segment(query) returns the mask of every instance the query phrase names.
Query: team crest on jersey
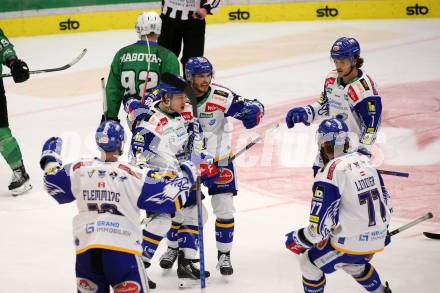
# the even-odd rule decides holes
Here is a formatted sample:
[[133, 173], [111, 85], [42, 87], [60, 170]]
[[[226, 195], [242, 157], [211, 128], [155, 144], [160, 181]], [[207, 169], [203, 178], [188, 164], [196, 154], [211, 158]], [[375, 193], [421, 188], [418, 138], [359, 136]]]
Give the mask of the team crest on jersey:
[[223, 107], [217, 104], [211, 103], [212, 102], [207, 102], [205, 108], [205, 112], [212, 112], [219, 111], [224, 112], [226, 109]]
[[190, 187], [189, 182], [187, 178], [182, 178], [175, 180], [171, 181], [166, 185], [164, 187], [163, 191], [159, 193], [153, 195], [149, 197], [146, 201], [149, 201], [154, 202], [159, 205], [164, 203], [168, 201], [174, 202], [177, 197], [183, 192], [184, 192], [188, 191]]
[[93, 282], [87, 279], [83, 278], [77, 278], [77, 286], [80, 293], [96, 293], [98, 290], [98, 285]]
[[115, 286], [114, 287], [114, 293], [136, 293], [140, 292], [140, 284], [134, 281], [126, 281], [121, 283], [120, 283]]

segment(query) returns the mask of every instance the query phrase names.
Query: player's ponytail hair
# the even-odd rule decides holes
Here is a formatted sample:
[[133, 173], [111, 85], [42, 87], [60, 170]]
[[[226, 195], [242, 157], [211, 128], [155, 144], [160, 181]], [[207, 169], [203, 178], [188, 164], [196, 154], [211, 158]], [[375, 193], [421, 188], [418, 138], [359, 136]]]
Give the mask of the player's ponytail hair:
[[355, 65], [357, 69], [358, 67], [358, 69], [362, 67], [364, 63], [364, 59], [361, 57], [356, 57], [355, 62], [356, 60], [356, 64]]

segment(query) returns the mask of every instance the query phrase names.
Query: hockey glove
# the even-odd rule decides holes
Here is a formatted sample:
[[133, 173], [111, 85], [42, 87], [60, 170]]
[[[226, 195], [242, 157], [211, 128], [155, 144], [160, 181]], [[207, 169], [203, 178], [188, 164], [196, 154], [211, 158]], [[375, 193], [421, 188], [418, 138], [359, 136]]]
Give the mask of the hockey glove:
[[42, 153], [40, 161], [40, 166], [42, 170], [45, 170], [46, 165], [51, 162], [59, 164], [60, 167], [62, 164], [61, 158], [62, 140], [60, 137], [51, 137], [45, 142], [43, 146]]
[[27, 64], [23, 61], [19, 59], [14, 59], [9, 62], [9, 66], [11, 69], [11, 74], [15, 83], [20, 83], [25, 81], [29, 79], [29, 69]]
[[131, 98], [125, 103], [124, 108], [127, 113], [127, 123], [131, 130], [133, 131], [134, 127], [136, 127], [138, 121], [148, 121], [154, 113], [150, 110], [148, 106], [143, 105], [140, 101], [134, 98]]
[[218, 170], [218, 169], [214, 163], [204, 163], [206, 162], [199, 164], [200, 175], [202, 183], [207, 187], [210, 188], [215, 182], [219, 176], [220, 174]]
[[388, 246], [391, 242], [391, 235], [388, 229], [387, 230], [387, 234], [385, 238], [385, 246]]
[[241, 112], [242, 116], [241, 120], [242, 120], [243, 124], [246, 129], [250, 129], [256, 126], [260, 123], [260, 121], [264, 114], [264, 106], [259, 101], [255, 100], [252, 101], [251, 102], [244, 106]]
[[309, 242], [306, 238], [304, 234], [304, 228], [301, 228], [301, 229], [287, 233], [286, 236], [287, 238], [285, 244], [287, 249], [288, 249], [296, 254], [300, 254], [302, 253], [313, 246], [313, 243]]
[[308, 111], [306, 111], [312, 108], [308, 106], [306, 107], [299, 107], [291, 109], [287, 114], [286, 119], [286, 123], [288, 128], [293, 128], [295, 123], [303, 123], [307, 126], [309, 126], [310, 125]]

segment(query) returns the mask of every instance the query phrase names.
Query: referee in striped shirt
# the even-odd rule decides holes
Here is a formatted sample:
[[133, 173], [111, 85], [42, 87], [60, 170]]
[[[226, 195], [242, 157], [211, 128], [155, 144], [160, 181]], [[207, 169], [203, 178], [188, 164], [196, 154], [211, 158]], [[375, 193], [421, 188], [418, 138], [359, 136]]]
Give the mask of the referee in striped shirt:
[[190, 57], [204, 56], [205, 30], [206, 26], [205, 17], [209, 14], [213, 14], [218, 8], [221, 0], [162, 0], [162, 11], [161, 15], [162, 21], [162, 25], [161, 34], [159, 38], [159, 44], [172, 51], [177, 56], [179, 56], [182, 48], [182, 40], [183, 42], [183, 49], [181, 61], [183, 66]]

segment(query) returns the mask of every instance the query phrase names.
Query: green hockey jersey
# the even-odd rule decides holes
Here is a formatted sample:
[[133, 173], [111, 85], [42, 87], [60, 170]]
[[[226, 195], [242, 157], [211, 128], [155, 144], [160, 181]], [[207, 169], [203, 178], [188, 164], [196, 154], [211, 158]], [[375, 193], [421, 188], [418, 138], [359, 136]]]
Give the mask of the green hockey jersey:
[[1, 64], [5, 64], [6, 60], [13, 56], [16, 56], [16, 52], [14, 50], [13, 46], [4, 34], [1, 28], [0, 29], [0, 75], [2, 72], [2, 68]]
[[107, 118], [117, 118], [122, 100], [126, 96], [136, 96], [139, 100], [144, 92], [145, 81], [148, 74], [147, 90], [157, 86], [160, 80], [160, 76], [165, 72], [176, 74], [180, 74], [180, 66], [176, 55], [169, 50], [159, 45], [155, 42], [149, 42], [150, 54], [148, 50], [147, 42], [140, 39], [139, 41], [123, 48], [117, 52], [112, 62], [106, 87], [107, 113]]

